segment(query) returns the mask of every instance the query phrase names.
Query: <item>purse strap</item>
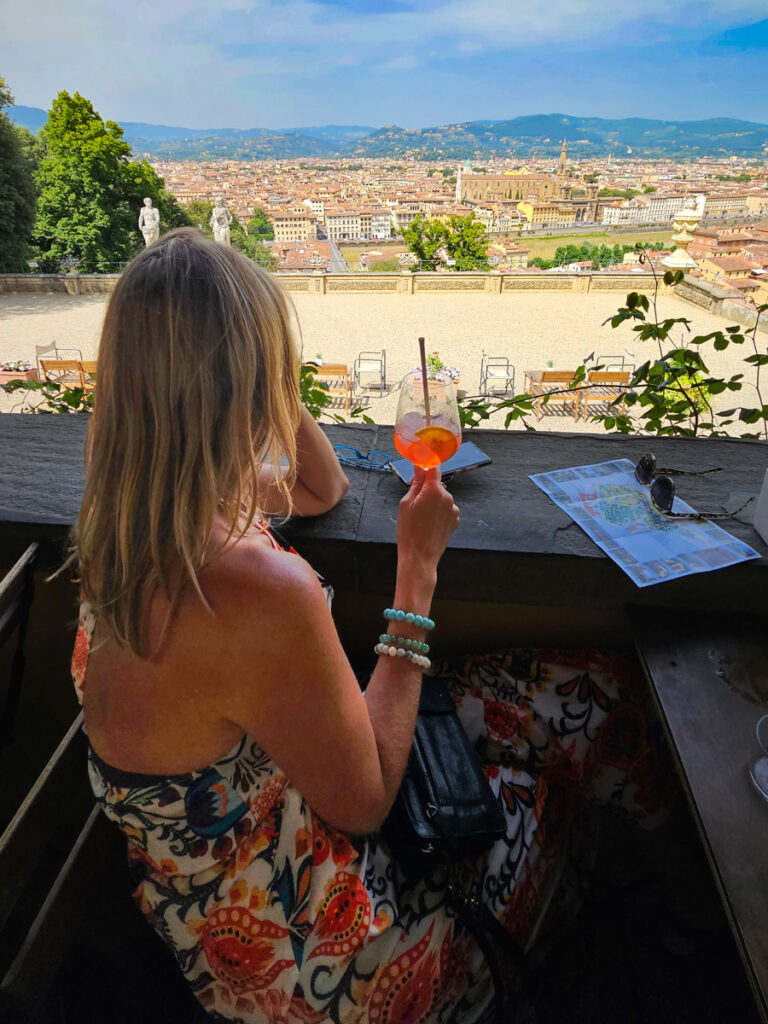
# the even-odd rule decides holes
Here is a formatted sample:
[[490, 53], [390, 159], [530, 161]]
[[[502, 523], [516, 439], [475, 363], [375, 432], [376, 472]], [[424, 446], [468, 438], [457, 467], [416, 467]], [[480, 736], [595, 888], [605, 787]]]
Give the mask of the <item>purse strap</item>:
[[526, 968], [524, 952], [488, 907], [478, 899], [477, 888], [479, 884], [476, 872], [467, 862], [446, 860], [448, 874], [447, 903], [461, 925], [473, 938], [488, 964], [494, 991], [494, 1009], [493, 1024], [509, 1024], [519, 1018], [519, 1014]]

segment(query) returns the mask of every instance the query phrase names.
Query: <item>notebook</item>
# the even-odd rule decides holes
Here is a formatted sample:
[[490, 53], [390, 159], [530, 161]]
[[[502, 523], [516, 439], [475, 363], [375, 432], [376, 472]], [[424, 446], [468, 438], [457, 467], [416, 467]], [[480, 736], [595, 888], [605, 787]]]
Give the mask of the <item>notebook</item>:
[[[458, 473], [491, 463], [491, 459], [472, 442], [463, 442], [457, 453], [442, 464], [442, 479], [446, 479]], [[414, 469], [413, 464], [405, 458], [391, 460], [391, 469], [402, 479], [405, 484], [410, 485]]]

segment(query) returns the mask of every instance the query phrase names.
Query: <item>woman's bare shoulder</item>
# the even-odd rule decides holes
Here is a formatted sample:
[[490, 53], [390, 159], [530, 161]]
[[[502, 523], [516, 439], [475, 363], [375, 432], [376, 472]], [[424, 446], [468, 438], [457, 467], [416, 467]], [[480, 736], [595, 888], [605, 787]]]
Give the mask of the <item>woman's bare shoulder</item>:
[[245, 538], [229, 546], [213, 561], [204, 568], [200, 575], [200, 584], [207, 601], [216, 614], [237, 615], [246, 607], [258, 604], [266, 615], [269, 611], [274, 601], [279, 605], [297, 597], [298, 593], [317, 589], [318, 583], [317, 576], [305, 560], [295, 553], [276, 548], [259, 536]]

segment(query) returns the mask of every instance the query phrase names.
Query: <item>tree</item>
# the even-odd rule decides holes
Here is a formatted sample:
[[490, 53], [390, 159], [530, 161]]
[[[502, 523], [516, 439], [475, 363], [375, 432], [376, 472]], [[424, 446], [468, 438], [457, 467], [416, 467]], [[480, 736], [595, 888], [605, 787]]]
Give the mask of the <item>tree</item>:
[[184, 211], [190, 225], [197, 226], [202, 233], [208, 237], [212, 237], [212, 231], [210, 227], [210, 220], [213, 204], [202, 200], [192, 200], [184, 206]]
[[473, 213], [466, 216], [452, 215], [448, 217], [448, 231], [445, 238], [445, 246], [450, 258], [455, 259], [455, 270], [489, 270], [487, 259], [488, 241], [483, 224], [475, 218]]
[[34, 137], [27, 131], [16, 127], [3, 111], [4, 107], [12, 105], [14, 101], [12, 94], [4, 79], [0, 75], [0, 270], [7, 272], [21, 272], [27, 270], [27, 259], [30, 254], [29, 243], [35, 216], [35, 191], [33, 174], [35, 153]]
[[409, 227], [403, 233], [403, 239], [420, 262], [435, 266], [439, 260], [438, 250], [444, 250], [448, 258], [451, 269], [461, 270], [489, 269], [487, 258], [488, 242], [483, 224], [471, 214], [467, 216], [450, 215], [446, 223], [437, 219], [429, 220], [419, 213], [414, 219]]
[[268, 270], [274, 270], [278, 264], [277, 260], [260, 240], [256, 237], [246, 233], [239, 221], [235, 218], [230, 225], [231, 245], [254, 262]]
[[436, 253], [443, 243], [445, 226], [438, 220], [429, 220], [422, 214], [418, 214], [403, 233], [403, 240], [420, 262], [434, 266], [437, 260]]
[[261, 207], [256, 207], [252, 216], [248, 223], [247, 231], [248, 235], [267, 240], [274, 240], [274, 230], [272, 222], [267, 212]]
[[130, 146], [122, 140], [123, 129], [113, 121], [104, 122], [88, 100], [77, 93], [72, 96], [62, 90], [54, 100], [42, 133], [46, 151], [36, 176], [39, 191], [38, 212], [33, 237], [42, 265], [56, 271], [65, 257], [76, 259], [81, 270], [88, 272], [114, 272], [140, 249], [142, 241], [137, 222], [143, 199], [148, 196], [161, 212], [161, 231], [188, 221], [174, 197], [165, 191], [163, 181], [145, 161], [130, 162]]

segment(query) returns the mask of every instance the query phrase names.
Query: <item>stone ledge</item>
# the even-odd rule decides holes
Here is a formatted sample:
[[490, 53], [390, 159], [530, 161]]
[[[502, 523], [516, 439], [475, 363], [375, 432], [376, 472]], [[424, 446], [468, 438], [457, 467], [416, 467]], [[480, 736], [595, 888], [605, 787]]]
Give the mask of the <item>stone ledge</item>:
[[[612, 290], [628, 292], [653, 290], [653, 281], [650, 275], [584, 273], [580, 274], [526, 273], [488, 272], [347, 273], [278, 273], [274, 275], [288, 292], [303, 292], [322, 295], [332, 293], [357, 292], [406, 294], [448, 292], [500, 294], [522, 290], [549, 290], [583, 292]], [[108, 294], [113, 290], [119, 275], [60, 274], [56, 275], [16, 275], [0, 274], [0, 294], [19, 293], [39, 294], [62, 293], [73, 295]], [[662, 283], [661, 291], [668, 290]]]
[[[727, 524], [728, 532], [759, 550], [761, 559], [717, 571], [699, 574], [640, 589], [528, 478], [530, 473], [624, 457], [635, 460], [648, 449], [648, 438], [540, 432], [475, 430], [469, 435], [493, 460], [489, 466], [456, 477], [449, 485], [461, 509], [462, 521], [441, 562], [437, 596], [440, 600], [521, 605], [545, 610], [564, 606], [609, 616], [630, 605], [672, 606], [750, 611], [768, 609], [768, 547], [751, 526], [751, 509]], [[0, 446], [4, 453], [4, 471], [0, 478], [0, 558], [8, 562], [33, 539], [45, 543], [49, 564], [60, 562], [64, 537], [78, 514], [84, 482], [82, 451], [89, 415], [32, 416], [0, 415]], [[396, 563], [395, 522], [404, 487], [396, 476], [349, 469], [350, 492], [339, 506], [322, 517], [291, 521], [282, 529], [310, 562], [340, 588], [360, 594], [392, 592]], [[696, 507], [714, 507], [758, 493], [768, 461], [768, 443], [739, 440], [654, 438], [652, 447], [660, 463], [695, 470], [718, 465], [728, 467], [715, 477], [686, 478], [685, 497]], [[324, 428], [332, 442], [349, 444], [363, 451], [375, 448], [394, 455], [391, 426], [331, 425]]]

